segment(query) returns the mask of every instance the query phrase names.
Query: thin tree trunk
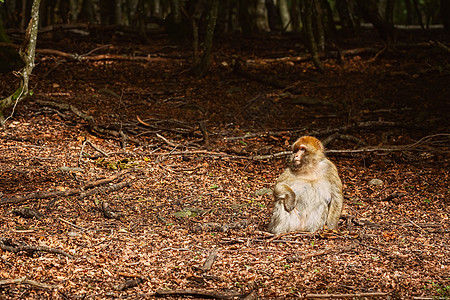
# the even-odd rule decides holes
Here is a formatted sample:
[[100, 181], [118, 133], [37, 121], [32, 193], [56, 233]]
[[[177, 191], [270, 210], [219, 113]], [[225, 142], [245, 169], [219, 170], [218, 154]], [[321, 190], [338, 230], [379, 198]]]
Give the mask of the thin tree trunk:
[[336, 0], [336, 8], [338, 12], [340, 19], [342, 27], [344, 31], [352, 35], [356, 34], [355, 33], [355, 26], [348, 4], [349, 3], [345, 0]]
[[440, 0], [440, 9], [444, 27], [446, 30], [450, 32], [450, 0]]
[[292, 30], [295, 32], [299, 32], [301, 28], [300, 23], [301, 23], [300, 20], [301, 13], [300, 12], [300, 0], [292, 0], [291, 9], [291, 14], [292, 26]]
[[394, 18], [394, 12], [395, 0], [387, 0], [386, 5], [385, 14], [385, 18], [389, 23], [393, 24]]
[[322, 10], [318, 1], [319, 0], [311, 0], [314, 2], [313, 5], [313, 24], [316, 38], [317, 46], [319, 51], [324, 51], [325, 49], [325, 35], [323, 23], [323, 15]]
[[122, 17], [122, 0], [115, 0], [114, 17], [115, 15], [115, 25], [122, 25], [123, 22]]
[[265, 0], [257, 0], [255, 8], [256, 8], [255, 12], [256, 16], [255, 15], [256, 21], [256, 26], [258, 30], [262, 32], [266, 32], [270, 31], [268, 20], [268, 16], [267, 11]]
[[367, 21], [371, 22], [376, 29], [377, 29], [383, 39], [384, 38], [388, 43], [388, 45], [392, 44], [394, 40], [394, 34], [395, 30], [392, 24], [388, 22], [379, 14], [377, 6], [375, 0], [356, 0], [357, 3]]
[[323, 19], [326, 20], [326, 27], [328, 32], [332, 35], [336, 35], [337, 34], [336, 25], [333, 18], [333, 13], [330, 5], [327, 0], [320, 0], [320, 6], [324, 9], [326, 14], [326, 18]]
[[418, 4], [417, 0], [413, 0], [413, 3], [415, 11], [417, 15], [418, 21], [422, 29], [426, 28], [425, 27], [422, 20], [422, 16], [418, 6]]
[[287, 0], [278, 0], [278, 4], [280, 17], [281, 18], [282, 26], [283, 31], [290, 32], [292, 31], [292, 24], [291, 17], [289, 11]]
[[323, 66], [320, 60], [317, 46], [317, 42], [314, 33], [313, 22], [313, 18], [314, 4], [312, 0], [305, 0], [304, 3], [304, 15], [303, 13], [302, 18], [305, 34], [308, 41], [308, 47], [311, 54], [312, 59], [317, 69], [323, 71]]
[[4, 99], [0, 100], [0, 124], [2, 127], [7, 119], [4, 118], [4, 111], [9, 107], [13, 106], [13, 111], [11, 114], [11, 116], [14, 112], [15, 105], [29, 95], [29, 78], [35, 65], [34, 61], [35, 57], [35, 50], [36, 46], [38, 29], [39, 19], [39, 10], [40, 0], [34, 0], [32, 5], [31, 14], [31, 19], [29, 23], [26, 31], [25, 40], [28, 43], [24, 52], [20, 50], [20, 54], [25, 65], [23, 69], [19, 73], [21, 77], [21, 82], [18, 89], [11, 95]]
[[209, 68], [213, 42], [213, 37], [217, 19], [219, 3], [219, 0], [211, 0], [210, 3], [211, 4], [205, 38], [203, 50], [203, 54], [199, 65], [194, 66], [194, 72], [197, 77], [203, 77]]

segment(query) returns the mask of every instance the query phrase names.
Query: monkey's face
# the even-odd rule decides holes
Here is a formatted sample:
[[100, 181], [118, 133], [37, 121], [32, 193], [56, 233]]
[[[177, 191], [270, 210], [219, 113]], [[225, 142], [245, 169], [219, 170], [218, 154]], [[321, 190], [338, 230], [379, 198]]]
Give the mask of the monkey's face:
[[314, 160], [320, 159], [323, 155], [323, 146], [319, 140], [313, 137], [306, 136], [299, 139], [294, 143], [292, 147], [293, 153], [291, 157], [290, 166], [291, 170], [297, 170], [301, 168], [313, 165]]
[[293, 149], [293, 153], [291, 157], [291, 168], [295, 170], [301, 168], [303, 164], [304, 165], [306, 161], [308, 156], [308, 152], [309, 152], [306, 146], [302, 144], [299, 144], [295, 143]]

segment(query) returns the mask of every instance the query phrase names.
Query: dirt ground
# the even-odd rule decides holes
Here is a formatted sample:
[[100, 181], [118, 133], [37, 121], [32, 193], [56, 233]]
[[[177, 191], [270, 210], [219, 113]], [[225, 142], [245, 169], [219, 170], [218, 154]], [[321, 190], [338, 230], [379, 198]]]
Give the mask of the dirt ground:
[[[324, 60], [325, 73], [316, 72], [311, 62], [293, 59], [303, 55], [301, 40], [291, 37], [241, 38], [224, 37], [216, 43], [210, 74], [202, 79], [194, 79], [189, 72], [191, 47], [157, 38], [141, 45], [121, 40], [102, 41], [67, 38], [55, 41], [43, 35], [37, 47], [81, 54], [111, 43], [91, 55], [106, 53], [157, 58], [149, 61], [104, 60], [78, 62], [51, 55], [39, 55], [32, 80], [33, 95], [15, 107], [15, 114], [0, 132], [0, 299], [89, 299], [218, 298], [278, 299], [304, 297], [353, 298], [429, 299], [450, 297], [449, 201], [450, 101], [450, 54], [438, 47], [427, 44], [428, 36], [406, 35], [396, 51], [377, 55], [372, 49], [382, 50], [382, 44], [368, 37], [340, 42], [340, 49], [363, 49], [360, 54]], [[275, 237], [265, 232], [271, 213], [271, 188], [285, 166], [286, 152], [297, 137], [309, 134], [325, 140], [329, 158], [336, 164], [344, 185], [345, 201], [339, 231], [322, 231], [314, 234], [296, 233]], [[15, 89], [19, 80], [10, 73], [0, 76], [0, 96], [5, 97]], [[209, 256], [214, 260], [211, 268], [203, 264]], [[233, 64], [240, 64], [239, 71], [233, 71]], [[373, 184], [373, 179], [381, 180], [382, 184]]]

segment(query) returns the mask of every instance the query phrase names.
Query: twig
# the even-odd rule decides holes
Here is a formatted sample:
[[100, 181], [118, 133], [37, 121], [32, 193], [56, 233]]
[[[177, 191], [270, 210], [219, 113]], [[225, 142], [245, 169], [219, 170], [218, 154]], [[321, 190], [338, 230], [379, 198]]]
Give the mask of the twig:
[[410, 223], [421, 230], [423, 232], [429, 232], [427, 231], [423, 228], [411, 220], [409, 220]]
[[109, 154], [101, 149], [95, 145], [88, 139], [86, 141], [87, 145], [88, 144], [94, 149], [103, 155], [103, 156], [108, 157], [109, 155]]
[[32, 280], [30, 280], [25, 277], [20, 277], [22, 278], [11, 279], [1, 280], [0, 282], [0, 286], [14, 284], [28, 284], [37, 287], [47, 289], [57, 289], [61, 288], [60, 286], [56, 285], [51, 285], [42, 283]]
[[87, 229], [72, 223], [59, 217], [58, 216], [58, 220], [59, 220], [63, 222], [72, 226], [73, 227], [78, 229], [82, 231], [86, 231]]
[[370, 293], [361, 293], [341, 294], [308, 294], [304, 297], [307, 298], [343, 298], [362, 297], [380, 297], [385, 296], [389, 294], [388, 292], [372, 292]]
[[84, 149], [87, 142], [87, 139], [85, 139], [82, 144], [82, 146], [80, 152], [78, 161], [78, 165], [81, 166], [81, 162]]
[[160, 139], [164, 141], [164, 142], [170, 146], [174, 147], [178, 147], [179, 145], [172, 142], [171, 142], [161, 135], [157, 133], [156, 132], [156, 136]]
[[162, 290], [156, 291], [156, 296], [176, 296], [174, 295], [183, 296], [195, 296], [204, 298], [223, 299], [233, 299], [237, 297], [242, 298], [246, 296], [246, 294], [231, 291], [227, 292], [215, 291], [200, 290], [184, 289], [179, 289], [175, 290]]

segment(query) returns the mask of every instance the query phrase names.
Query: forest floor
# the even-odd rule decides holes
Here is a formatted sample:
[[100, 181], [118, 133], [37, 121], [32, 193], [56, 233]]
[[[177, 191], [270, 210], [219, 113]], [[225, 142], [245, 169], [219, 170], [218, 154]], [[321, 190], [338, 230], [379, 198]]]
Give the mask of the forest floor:
[[[97, 49], [91, 56], [107, 54], [147, 57], [149, 61], [95, 60], [77, 61], [40, 53], [31, 80], [33, 95], [19, 104], [0, 135], [0, 299], [71, 299], [218, 298], [278, 299], [300, 297], [357, 298], [426, 299], [450, 297], [449, 199], [450, 195], [450, 54], [438, 47], [427, 44], [430, 36], [411, 33], [403, 35], [397, 51], [375, 55], [384, 47], [373, 36], [336, 42], [342, 50], [360, 49], [359, 54], [346, 55], [342, 61], [332, 58], [324, 59], [325, 73], [316, 72], [310, 61], [296, 58], [304, 55], [302, 41], [295, 37], [268, 36], [264, 38], [223, 37], [216, 41], [211, 70], [204, 79], [196, 79], [189, 74], [191, 47], [187, 45], [177, 45], [161, 37], [140, 45], [115, 38], [107, 41], [67, 36], [57, 40], [42, 34], [37, 47], [81, 54]], [[266, 232], [271, 212], [271, 187], [285, 167], [285, 153], [296, 138], [303, 135], [314, 135], [326, 143], [329, 158], [336, 164], [343, 182], [345, 200], [339, 231], [324, 230], [313, 234], [296, 233], [275, 237]], [[19, 80], [10, 73], [0, 76], [0, 96], [7, 97], [17, 86]], [[449, 45], [449, 36], [433, 35]], [[213, 266], [204, 264], [209, 256]], [[234, 62], [241, 66], [233, 70]]]

